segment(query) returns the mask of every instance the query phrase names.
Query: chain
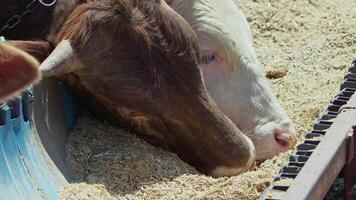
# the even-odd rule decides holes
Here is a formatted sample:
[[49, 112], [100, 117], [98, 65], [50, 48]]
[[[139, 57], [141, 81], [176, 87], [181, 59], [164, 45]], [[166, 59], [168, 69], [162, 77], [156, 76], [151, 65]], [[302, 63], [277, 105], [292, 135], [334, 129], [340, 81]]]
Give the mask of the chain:
[[28, 14], [34, 11], [40, 4], [47, 7], [53, 6], [56, 2], [58, 0], [33, 0], [28, 4], [26, 5], [25, 10], [25, 11], [20, 14], [16, 14], [7, 20], [6, 24], [0, 28], [0, 32], [2, 32], [7, 29], [12, 29], [21, 22], [22, 18]]

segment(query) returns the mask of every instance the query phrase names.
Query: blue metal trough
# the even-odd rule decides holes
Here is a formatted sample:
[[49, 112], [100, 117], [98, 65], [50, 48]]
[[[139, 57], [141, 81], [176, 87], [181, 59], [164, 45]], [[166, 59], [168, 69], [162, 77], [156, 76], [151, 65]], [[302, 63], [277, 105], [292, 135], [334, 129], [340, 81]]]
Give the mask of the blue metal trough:
[[[71, 130], [74, 124], [77, 111], [77, 107], [68, 94], [63, 86], [52, 80], [46, 79], [41, 82], [41, 84], [33, 88], [31, 92], [27, 91], [21, 96], [7, 103], [0, 105], [0, 200], [54, 200], [58, 199], [58, 192], [70, 179], [70, 174], [65, 162], [65, 149], [67, 130]], [[33, 99], [32, 93], [34, 93], [35, 101]]]

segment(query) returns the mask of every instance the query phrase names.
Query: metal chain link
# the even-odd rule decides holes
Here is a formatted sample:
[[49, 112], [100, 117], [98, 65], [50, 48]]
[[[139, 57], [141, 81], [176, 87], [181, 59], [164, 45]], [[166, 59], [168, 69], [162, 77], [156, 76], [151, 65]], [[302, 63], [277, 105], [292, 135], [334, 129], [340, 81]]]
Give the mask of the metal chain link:
[[26, 5], [25, 10], [25, 11], [20, 14], [16, 14], [7, 20], [6, 24], [0, 28], [0, 33], [7, 29], [12, 29], [21, 22], [22, 18], [26, 15], [34, 11], [40, 4], [47, 7], [53, 6], [56, 2], [58, 0], [33, 0], [28, 4]]

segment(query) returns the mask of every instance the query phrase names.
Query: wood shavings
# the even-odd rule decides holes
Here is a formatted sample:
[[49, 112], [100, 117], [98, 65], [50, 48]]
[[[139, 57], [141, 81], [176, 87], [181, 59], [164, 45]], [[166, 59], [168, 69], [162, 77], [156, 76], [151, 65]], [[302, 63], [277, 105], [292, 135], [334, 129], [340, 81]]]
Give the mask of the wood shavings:
[[277, 70], [271, 70], [273, 71], [269, 71], [266, 73], [266, 77], [269, 79], [276, 79], [284, 77], [287, 73], [287, 71]]
[[274, 184], [280, 186], [291, 186], [292, 182], [293, 184], [294, 179], [290, 178], [284, 178], [282, 179], [277, 181], [276, 180]]
[[[281, 67], [283, 73], [275, 75], [275, 79], [270, 80], [271, 87], [284, 108], [295, 123], [299, 132], [303, 133], [309, 129], [311, 124], [319, 115], [331, 98], [339, 91], [339, 87], [352, 57], [356, 56], [356, 1], [350, 0], [329, 1], [325, 0], [314, 1], [306, 0], [295, 1], [283, 0], [263, 0], [247, 1], [237, 0], [238, 4], [246, 15], [251, 26], [256, 53], [265, 71], [276, 71]], [[272, 159], [266, 161], [254, 169], [241, 175], [229, 178], [225, 177], [216, 179], [202, 175], [194, 169], [178, 159], [176, 155], [152, 146], [124, 131], [93, 119], [84, 118], [78, 121], [77, 131], [70, 136], [67, 149], [68, 155], [68, 163], [75, 175], [79, 184], [73, 184], [66, 187], [61, 193], [61, 200], [84, 199], [232, 199], [251, 200], [258, 199], [265, 187], [269, 185], [279, 168], [287, 162], [290, 152], [284, 153]], [[303, 139], [302, 133], [299, 139]]]

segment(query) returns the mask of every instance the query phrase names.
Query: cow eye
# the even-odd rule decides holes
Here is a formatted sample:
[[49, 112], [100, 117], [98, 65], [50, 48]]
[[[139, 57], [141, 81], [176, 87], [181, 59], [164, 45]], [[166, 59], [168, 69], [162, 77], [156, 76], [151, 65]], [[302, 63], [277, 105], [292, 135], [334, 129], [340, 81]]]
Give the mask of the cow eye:
[[216, 58], [214, 53], [210, 53], [203, 55], [201, 59], [202, 63], [204, 64], [208, 64], [214, 61], [215, 59]]

